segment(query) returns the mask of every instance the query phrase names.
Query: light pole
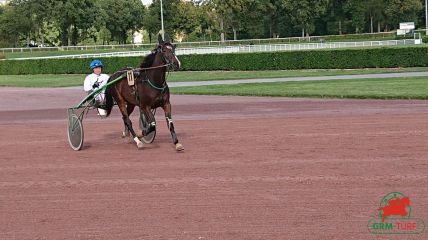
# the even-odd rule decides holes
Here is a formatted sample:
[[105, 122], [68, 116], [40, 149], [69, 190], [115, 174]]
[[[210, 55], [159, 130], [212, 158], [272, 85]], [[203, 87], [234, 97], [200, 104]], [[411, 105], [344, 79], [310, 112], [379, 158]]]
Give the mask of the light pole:
[[426, 36], [428, 36], [428, 11], [427, 0], [425, 0], [425, 11], [426, 25]]
[[163, 2], [164, 1], [160, 0], [161, 12], [161, 26], [162, 40], [165, 40], [165, 34], [164, 27], [163, 12]]

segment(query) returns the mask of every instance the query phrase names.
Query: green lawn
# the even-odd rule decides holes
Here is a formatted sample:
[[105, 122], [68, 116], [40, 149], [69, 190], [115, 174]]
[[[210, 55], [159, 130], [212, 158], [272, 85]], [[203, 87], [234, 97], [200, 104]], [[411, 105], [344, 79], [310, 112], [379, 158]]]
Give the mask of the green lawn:
[[[317, 76], [342, 75], [359, 74], [386, 73], [405, 72], [424, 71], [428, 71], [428, 68], [398, 68], [394, 69], [367, 69], [345, 70], [298, 70], [276, 71], [224, 71], [202, 72], [172, 72], [168, 77], [168, 82], [191, 81], [225, 80], [228, 79], [244, 79], [265, 78], [288, 77]], [[48, 75], [0, 75], [0, 86], [33, 87], [59, 87], [78, 86], [82, 85], [85, 75], [81, 74], [73, 75]]]
[[298, 82], [266, 83], [243, 84], [235, 85], [224, 85], [172, 88], [171, 91], [174, 94], [187, 94], [210, 95], [227, 95], [250, 96], [264, 96], [297, 97], [335, 98], [349, 98], [372, 99], [428, 99], [428, 77], [418, 77], [414, 78], [401, 78], [379, 79], [347, 80], [312, 81]]
[[390, 73], [428, 71], [428, 67], [420, 67], [416, 68], [394, 68], [362, 69], [321, 69], [299, 70], [253, 71], [227, 71], [183, 72], [172, 72], [167, 80], [171, 82], [196, 81], [223, 80], [244, 79], [269, 78], [294, 77], [319, 76], [351, 75], [362, 74]]
[[53, 75], [49, 74], [47, 75], [0, 75], [0, 86], [17, 87], [66, 87], [82, 85], [83, 87], [83, 82], [86, 75], [76, 75], [72, 74], [68, 75]]

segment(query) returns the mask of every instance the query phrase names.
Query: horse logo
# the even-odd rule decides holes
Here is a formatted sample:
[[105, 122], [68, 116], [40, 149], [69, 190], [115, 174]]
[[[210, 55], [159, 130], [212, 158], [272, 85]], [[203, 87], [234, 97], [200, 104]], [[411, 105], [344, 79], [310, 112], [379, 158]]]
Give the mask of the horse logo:
[[387, 205], [383, 207], [378, 208], [378, 211], [379, 209], [382, 220], [383, 223], [385, 219], [385, 218], [391, 216], [395, 215], [399, 215], [402, 217], [409, 216], [410, 212], [411, 211], [407, 211], [407, 208], [410, 208], [410, 201], [408, 197], [396, 197], [389, 200], [387, 200]]
[[391, 192], [384, 196], [381, 200], [377, 209], [378, 213], [378, 218], [374, 218], [370, 219], [367, 226], [370, 233], [375, 234], [419, 234], [424, 231], [425, 225], [422, 219], [411, 217], [412, 209], [410, 205], [410, 198], [399, 192]]

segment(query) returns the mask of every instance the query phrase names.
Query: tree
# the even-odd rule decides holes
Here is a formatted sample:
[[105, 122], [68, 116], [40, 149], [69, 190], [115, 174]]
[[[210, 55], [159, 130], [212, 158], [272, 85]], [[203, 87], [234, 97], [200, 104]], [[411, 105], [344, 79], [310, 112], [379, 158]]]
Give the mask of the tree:
[[293, 0], [281, 0], [283, 4], [290, 16], [292, 24], [298, 27], [302, 30], [302, 37], [304, 37], [305, 33], [309, 35], [311, 33], [315, 30], [314, 25], [314, 20], [319, 17], [326, 12], [328, 4], [328, 0], [301, 0], [297, 1]]
[[2, 26], [5, 28], [9, 28], [9, 31], [14, 31], [18, 37], [17, 41], [22, 38], [26, 39], [27, 45], [32, 41], [44, 43], [44, 38], [45, 34], [44, 27], [48, 18], [49, 14], [51, 10], [51, 0], [12, 0], [7, 6], [8, 10], [7, 15], [5, 21], [9, 21]]
[[384, 21], [384, 15], [383, 11], [384, 7], [384, 0], [369, 0], [366, 2], [367, 6], [366, 15], [368, 16], [370, 23], [370, 32], [372, 33], [374, 32], [374, 28], [373, 23], [376, 22], [378, 23], [377, 31], [380, 32], [380, 26], [382, 21]]
[[346, 13], [344, 9], [344, 7], [346, 0], [330, 0], [328, 6], [326, 13], [326, 14], [322, 19], [326, 26], [326, 33], [329, 34], [337, 34], [342, 35], [345, 31], [346, 33], [346, 28], [344, 25], [347, 19]]
[[355, 33], [360, 33], [364, 28], [364, 26], [366, 22], [367, 2], [364, 0], [347, 0], [344, 5], [344, 9], [350, 16], [351, 24], [354, 28], [355, 29]]
[[112, 37], [117, 39], [119, 43], [126, 43], [128, 31], [135, 31], [142, 27], [144, 10], [144, 5], [138, 0], [103, 0], [103, 10], [105, 13], [106, 18], [105, 21], [105, 26], [111, 33]]
[[[190, 1], [176, 0], [163, 0], [165, 33], [174, 38], [180, 35], [184, 36], [187, 40], [197, 41], [203, 39], [217, 40], [253, 38], [280, 37], [315, 34], [335, 34], [369, 32], [374, 32], [377, 24], [377, 31], [397, 28], [400, 22], [412, 21], [418, 24], [425, 21], [422, 0], [261, 0], [194, 0]], [[132, 31], [141, 30], [142, 26], [147, 31], [151, 43], [153, 36], [158, 34], [161, 30], [160, 11], [160, 0], [156, 0], [147, 8], [138, 0], [11, 0], [8, 4], [0, 6], [0, 45], [5, 46], [17, 46], [32, 42], [68, 45], [75, 45], [85, 43], [108, 43], [112, 40], [122, 43], [126, 43]]]
[[231, 0], [227, 1], [219, 0], [209, 0], [205, 2], [212, 13], [211, 16], [214, 17], [213, 22], [219, 22], [219, 28], [221, 36], [221, 41], [225, 41], [226, 37], [225, 38], [225, 33], [229, 27], [232, 29], [234, 36], [235, 41], [236, 39], [237, 32], [241, 24], [239, 20], [238, 14], [243, 12], [244, 6], [244, 0]]
[[161, 22], [159, 12], [160, 14], [160, 3], [156, 5], [156, 1], [150, 5], [146, 11], [146, 13], [144, 16], [144, 27], [147, 31], [149, 36], [149, 41], [151, 44], [152, 40], [152, 36], [158, 34], [161, 28]]
[[[169, 36], [174, 39], [176, 29], [173, 27], [176, 25], [174, 21], [178, 19], [174, 18], [178, 11], [178, 7], [180, 4], [181, 0], [163, 0], [163, 12], [164, 26], [165, 34]], [[152, 4], [149, 7], [149, 12], [148, 10], [149, 17], [145, 18], [145, 25], [147, 29], [150, 34], [157, 34], [161, 31], [160, 0], [154, 0]]]
[[274, 1], [245, 0], [243, 6], [242, 11], [237, 13], [237, 17], [240, 24], [240, 31], [239, 38], [261, 38], [274, 36], [278, 33], [277, 31], [276, 10], [274, 6], [269, 3]]
[[24, 8], [20, 8], [19, 5], [11, 4], [4, 7], [3, 12], [0, 16], [0, 40], [8, 45], [19, 46], [19, 41], [21, 38], [28, 39], [27, 44], [29, 43], [29, 39], [32, 31], [32, 24], [29, 17], [24, 10]]
[[200, 34], [203, 40], [205, 41], [207, 36], [208, 35], [211, 41], [212, 39], [213, 29], [210, 23], [210, 17], [208, 13], [209, 12], [206, 6], [207, 5], [200, 4], [196, 6], [196, 11], [200, 12], [199, 13], [198, 18], [199, 16], [199, 21], [201, 33]]
[[201, 24], [202, 19], [201, 18], [202, 12], [195, 6], [193, 2], [179, 2], [177, 5], [177, 11], [174, 15], [173, 20], [172, 18], [173, 24], [174, 33], [179, 33], [181, 32], [187, 35], [196, 32], [202, 33]]
[[422, 2], [419, 0], [385, 0], [385, 14], [387, 18], [387, 23], [391, 25], [393, 29], [397, 28], [400, 22], [407, 22], [409, 21], [416, 22], [418, 17], [418, 12], [420, 12], [423, 8]]
[[95, 24], [96, 16], [100, 13], [100, 9], [96, 6], [96, 1], [92, 0], [58, 0], [54, 1], [53, 14], [57, 25], [60, 31], [60, 40], [62, 45], [77, 45], [78, 41], [83, 39], [79, 39], [87, 30]]
[[285, 35], [285, 29], [289, 26], [285, 26], [284, 22], [285, 23], [290, 21], [287, 17], [288, 16], [285, 5], [280, 1], [273, 0], [269, 0], [264, 2], [265, 7], [264, 5], [265, 10], [264, 13], [265, 17], [264, 18], [264, 24], [265, 26], [269, 26], [268, 30], [269, 32], [269, 36], [274, 38], [279, 36], [281, 32]]

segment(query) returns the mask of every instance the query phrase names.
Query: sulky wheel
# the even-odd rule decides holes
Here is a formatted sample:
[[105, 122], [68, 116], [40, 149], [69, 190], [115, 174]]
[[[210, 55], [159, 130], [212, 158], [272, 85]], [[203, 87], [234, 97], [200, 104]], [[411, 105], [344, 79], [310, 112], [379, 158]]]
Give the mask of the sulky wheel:
[[84, 136], [82, 123], [78, 116], [74, 114], [73, 114], [69, 117], [68, 122], [68, 127], [67, 131], [69, 144], [72, 149], [78, 151], [82, 149]]
[[[142, 131], [143, 135], [141, 139], [143, 142], [149, 144], [153, 142], [156, 136], [156, 128], [151, 132], [148, 135], [147, 133], [149, 129], [150, 126], [145, 117], [144, 113], [141, 113], [140, 116], [140, 120], [139, 122], [140, 128]], [[157, 110], [152, 110], [153, 116], [155, 115], [156, 111]], [[156, 124], [155, 118], [154, 121]]]

